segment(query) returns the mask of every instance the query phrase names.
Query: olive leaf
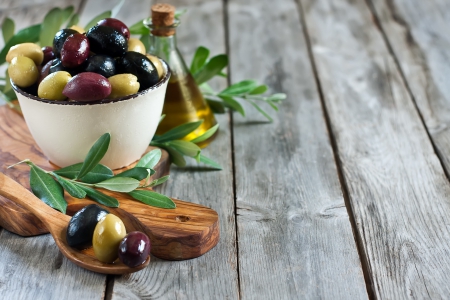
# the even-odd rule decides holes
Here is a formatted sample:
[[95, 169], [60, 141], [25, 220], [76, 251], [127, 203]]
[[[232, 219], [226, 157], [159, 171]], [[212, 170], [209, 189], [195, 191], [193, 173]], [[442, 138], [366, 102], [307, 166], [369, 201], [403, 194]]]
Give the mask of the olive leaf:
[[[97, 164], [94, 168], [81, 178], [79, 180], [86, 183], [97, 183], [113, 177], [114, 175], [111, 169], [101, 164]], [[59, 175], [71, 179], [76, 179], [84, 163], [78, 163], [55, 171], [53, 172]]]
[[172, 209], [176, 208], [176, 204], [170, 198], [166, 196], [153, 191], [145, 190], [135, 190], [127, 194], [135, 199], [149, 205], [157, 207], [164, 208]]
[[197, 156], [201, 151], [201, 149], [195, 144], [187, 141], [179, 140], [176, 140], [168, 142], [167, 143], [168, 146], [174, 148], [179, 152], [184, 155], [188, 156], [193, 157]]
[[198, 137], [191, 140], [190, 142], [194, 143], [198, 143], [202, 142], [206, 140], [215, 134], [219, 127], [219, 124], [216, 124], [216, 125], [207, 130], [205, 133]]
[[273, 121], [272, 117], [267, 113], [259, 106], [253, 101], [250, 101], [250, 104], [254, 107], [264, 116], [271, 122]]
[[133, 179], [135, 178], [125, 177], [114, 177], [95, 184], [94, 186], [117, 192], [130, 192], [139, 187], [139, 180]]
[[129, 27], [130, 34], [143, 35], [148, 35], [150, 34], [150, 30], [143, 24], [143, 20], [141, 20], [137, 22]]
[[112, 13], [110, 12], [112, 11], [106, 11], [96, 16], [90, 21], [86, 24], [85, 29], [87, 31], [92, 27], [96, 25], [98, 21], [99, 21], [106, 18], [110, 18]]
[[160, 160], [162, 155], [162, 153], [160, 149], [154, 149], [143, 156], [138, 162], [135, 167], [140, 167], [150, 169], [154, 168]]
[[154, 180], [147, 185], [145, 186], [148, 187], [153, 187], [161, 184], [167, 181], [170, 177], [170, 175], [165, 175], [167, 176], [164, 176], [160, 178]]
[[74, 7], [73, 6], [69, 6], [62, 10], [61, 16], [62, 22], [62, 23], [66, 22], [72, 15], [73, 11], [74, 11]]
[[78, 24], [80, 20], [79, 14], [76, 13], [72, 15], [68, 22], [66, 26], [68, 28], [74, 25], [78, 25]]
[[23, 29], [17, 32], [14, 36], [10, 38], [3, 48], [0, 53], [0, 65], [6, 62], [6, 56], [10, 48], [15, 45], [20, 43], [31, 42], [37, 42], [39, 39], [39, 34], [41, 30], [41, 26], [42, 25], [38, 24], [37, 25], [33, 25]]
[[258, 86], [257, 82], [253, 80], [244, 80], [230, 86], [219, 93], [219, 95], [229, 95], [233, 96], [240, 95], [251, 92], [253, 90]]
[[82, 199], [86, 197], [86, 192], [75, 184], [70, 181], [63, 178], [58, 175], [54, 172], [52, 172], [52, 174], [58, 182], [63, 188], [65, 190], [72, 196], [79, 199]]
[[182, 167], [186, 166], [186, 161], [181, 153], [176, 150], [176, 149], [168, 147], [165, 147], [165, 149], [169, 152], [171, 159], [172, 163], [180, 167]]
[[211, 159], [204, 156], [205, 155], [199, 154], [199, 161], [210, 166], [211, 166], [216, 169], [221, 170], [222, 170], [222, 167], [217, 163]]
[[105, 133], [96, 141], [89, 151], [77, 176], [75, 179], [78, 179], [83, 177], [95, 167], [103, 157], [107, 151], [109, 146], [110, 140], [111, 137], [109, 133]]
[[134, 167], [134, 168], [127, 170], [116, 175], [114, 176], [117, 177], [128, 177], [133, 178], [139, 181], [145, 179], [149, 174], [149, 172], [147, 168], [139, 167]]
[[228, 64], [228, 59], [227, 55], [223, 54], [221, 54], [213, 57], [196, 72], [193, 75], [196, 81], [199, 85], [209, 80], [220, 73]]
[[15, 28], [15, 24], [13, 20], [7, 17], [3, 20], [2, 27], [2, 32], [4, 43], [7, 43], [14, 35]]
[[206, 62], [210, 52], [206, 47], [199, 46], [201, 47], [198, 47], [195, 53], [191, 63], [190, 70], [191, 74], [195, 74], [200, 68], [204, 66]]
[[30, 186], [33, 193], [40, 199], [49, 206], [62, 212], [62, 213], [66, 213], [67, 203], [63, 196], [63, 189], [51, 176], [31, 162], [27, 162], [30, 166]]
[[151, 142], [162, 143], [169, 141], [180, 139], [184, 137], [199, 127], [203, 122], [203, 120], [202, 120], [197, 121], [183, 124], [176, 127], [159, 136], [155, 136]]
[[97, 202], [100, 204], [110, 207], [119, 207], [119, 203], [117, 199], [113, 197], [109, 196], [94, 189], [86, 186], [84, 186], [78, 183], [76, 183], [76, 185], [85, 191], [87, 196], [88, 197]]
[[224, 104], [222, 101], [218, 101], [214, 98], [213, 98], [208, 95], [204, 95], [204, 97], [212, 111], [216, 114], [222, 114], [226, 112]]
[[54, 37], [56, 33], [60, 28], [63, 21], [62, 16], [62, 11], [59, 7], [55, 7], [48, 12], [44, 18], [44, 20], [41, 25], [41, 29], [39, 38], [39, 42], [41, 46], [52, 46]]
[[243, 116], [245, 117], [245, 113], [244, 109], [240, 103], [233, 98], [234, 97], [223, 95], [218, 96], [224, 101], [226, 107], [228, 107], [238, 112]]
[[249, 92], [250, 95], [256, 95], [265, 93], [267, 90], [268, 89], [266, 85], [259, 85]]

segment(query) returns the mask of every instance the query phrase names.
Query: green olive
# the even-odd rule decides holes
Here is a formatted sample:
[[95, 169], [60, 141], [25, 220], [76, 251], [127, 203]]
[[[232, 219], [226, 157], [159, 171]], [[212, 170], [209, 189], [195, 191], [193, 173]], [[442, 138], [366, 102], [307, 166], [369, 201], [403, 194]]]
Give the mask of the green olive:
[[27, 57], [33, 60], [36, 66], [37, 65], [41, 65], [41, 62], [42, 64], [44, 58], [44, 54], [41, 48], [37, 44], [31, 43], [22, 43], [14, 46], [10, 48], [6, 56], [6, 60], [7, 62], [11, 62], [14, 57], [23, 56]]
[[137, 93], [139, 89], [140, 85], [138, 81], [136, 76], [132, 74], [119, 74], [108, 78], [111, 85], [111, 92], [108, 98], [112, 99], [122, 97], [133, 94]]
[[43, 79], [39, 85], [38, 90], [38, 97], [53, 100], [65, 100], [67, 97], [62, 93], [64, 88], [68, 82], [72, 77], [69, 72], [63, 71], [58, 71], [48, 75]]
[[130, 38], [128, 41], [128, 51], [131, 51], [138, 52], [145, 55], [146, 53], [145, 45], [138, 39], [136, 38]]
[[116, 216], [112, 214], [107, 214], [103, 219], [98, 222], [95, 228], [92, 242], [95, 255], [97, 258], [99, 260], [106, 263], [111, 263], [115, 261], [118, 257], [118, 248], [121, 241], [126, 235], [126, 230], [124, 225], [122, 221]]
[[23, 56], [19, 56], [13, 58], [8, 68], [8, 73], [12, 81], [18, 86], [23, 88], [28, 87], [34, 84], [38, 80], [39, 76], [39, 72], [33, 60], [27, 57]]
[[145, 55], [148, 57], [155, 67], [158, 73], [159, 79], [161, 79], [162, 78], [164, 74], [164, 70], [161, 62], [159, 58], [155, 56], [149, 54]]

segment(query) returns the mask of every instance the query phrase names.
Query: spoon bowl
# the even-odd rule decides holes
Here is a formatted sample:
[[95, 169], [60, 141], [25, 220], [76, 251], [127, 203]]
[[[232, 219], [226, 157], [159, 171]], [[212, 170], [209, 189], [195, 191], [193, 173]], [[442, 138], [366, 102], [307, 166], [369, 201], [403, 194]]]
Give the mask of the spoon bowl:
[[[24, 187], [12, 179], [0, 172], [0, 195], [5, 197], [25, 208], [31, 212], [42, 221], [54, 239], [57, 246], [65, 257], [80, 267], [96, 272], [106, 274], [115, 274], [117, 275], [131, 273], [141, 270], [149, 264], [150, 260], [150, 255], [143, 264], [133, 268], [129, 267], [117, 260], [117, 261], [111, 264], [101, 262], [95, 257], [93, 249], [80, 250], [70, 247], [67, 242], [66, 237], [67, 226], [71, 218], [55, 210], [47, 205]], [[130, 214], [122, 210], [111, 210], [110, 212], [118, 216], [123, 222], [126, 228], [127, 232], [136, 231], [146, 232], [146, 228], [139, 220]]]

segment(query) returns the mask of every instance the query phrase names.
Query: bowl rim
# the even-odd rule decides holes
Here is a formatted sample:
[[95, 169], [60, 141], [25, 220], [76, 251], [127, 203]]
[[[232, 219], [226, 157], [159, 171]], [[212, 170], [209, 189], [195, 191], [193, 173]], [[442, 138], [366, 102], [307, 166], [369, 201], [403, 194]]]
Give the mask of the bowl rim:
[[64, 100], [60, 101], [58, 100], [52, 100], [38, 97], [34, 95], [28, 93], [24, 91], [20, 88], [14, 84], [12, 80], [10, 80], [12, 86], [14, 90], [22, 95], [27, 98], [33, 100], [40, 102], [56, 105], [75, 105], [79, 106], [88, 105], [97, 105], [114, 103], [133, 99], [148, 93], [149, 92], [158, 88], [163, 85], [169, 80], [171, 73], [170, 67], [168, 65], [164, 60], [158, 57], [162, 63], [165, 70], [165, 76], [154, 85], [145, 90], [139, 92], [134, 94], [118, 98], [110, 99], [104, 99], [96, 101], [86, 102], [81, 102], [73, 100], [72, 101]]

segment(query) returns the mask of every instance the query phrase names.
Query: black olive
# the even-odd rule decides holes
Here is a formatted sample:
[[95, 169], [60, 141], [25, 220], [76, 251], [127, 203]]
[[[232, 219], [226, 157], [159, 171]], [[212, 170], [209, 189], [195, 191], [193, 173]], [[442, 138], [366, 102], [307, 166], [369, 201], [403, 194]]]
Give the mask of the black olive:
[[69, 246], [74, 247], [80, 249], [84, 249], [88, 247], [92, 244], [93, 233], [98, 222], [106, 216], [109, 212], [94, 203], [83, 208], [73, 215], [69, 223], [67, 230], [67, 242]]
[[116, 62], [112, 57], [105, 55], [98, 54], [90, 57], [87, 62], [87, 66], [85, 70], [87, 72], [92, 72], [100, 74], [107, 78], [112, 76], [116, 74]]
[[60, 53], [63, 45], [68, 36], [72, 34], [76, 34], [80, 32], [77, 31], [72, 29], [60, 29], [55, 35], [53, 42], [53, 52], [56, 57], [60, 57]]
[[140, 53], [132, 51], [129, 51], [122, 57], [117, 60], [116, 68], [118, 74], [127, 73], [133, 74], [137, 77], [140, 84], [140, 91], [144, 90], [156, 84], [159, 80], [158, 72], [156, 68], [150, 60], [144, 55]]
[[87, 64], [86, 62], [76, 67], [72, 68], [64, 67], [62, 64], [61, 60], [58, 58], [57, 58], [53, 60], [50, 67], [49, 74], [59, 71], [65, 71], [71, 74], [71, 76], [74, 76], [82, 72], [86, 72], [85, 71]]
[[89, 29], [86, 35], [88, 37], [90, 45], [90, 50], [97, 54], [104, 54], [108, 55], [112, 57], [118, 57], [123, 55], [127, 50], [128, 46], [126, 38], [117, 30], [111, 27], [107, 26], [102, 26], [96, 25]]

